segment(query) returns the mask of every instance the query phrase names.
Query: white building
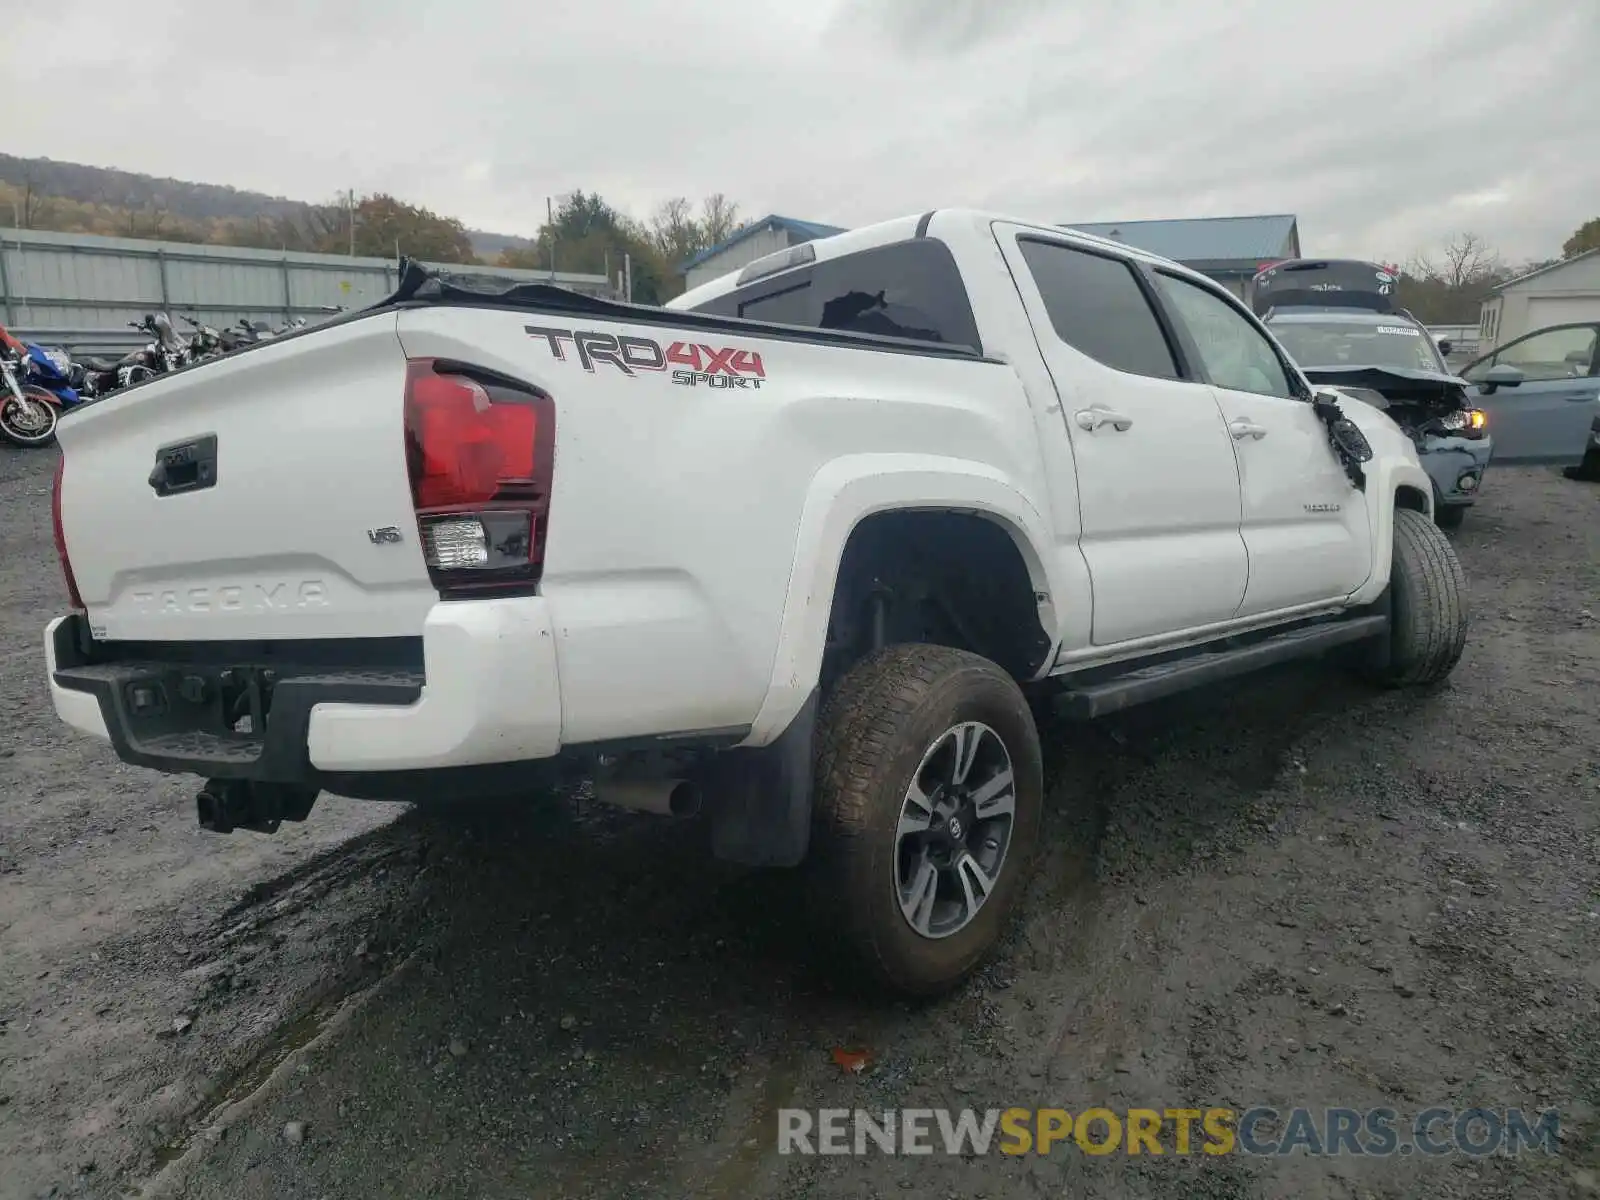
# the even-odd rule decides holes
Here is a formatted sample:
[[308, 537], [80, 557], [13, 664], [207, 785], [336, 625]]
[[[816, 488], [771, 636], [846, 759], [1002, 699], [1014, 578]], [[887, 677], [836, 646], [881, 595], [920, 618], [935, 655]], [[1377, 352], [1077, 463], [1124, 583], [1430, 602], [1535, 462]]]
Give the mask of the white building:
[[1556, 325], [1600, 321], [1600, 249], [1593, 249], [1510, 280], [1495, 287], [1480, 309], [1478, 353], [1484, 354], [1530, 332]]
[[814, 222], [804, 221], [772, 214], [746, 225], [726, 240], [701, 252], [679, 266], [688, 290], [737, 270], [762, 257], [801, 243], [845, 232], [842, 228]]

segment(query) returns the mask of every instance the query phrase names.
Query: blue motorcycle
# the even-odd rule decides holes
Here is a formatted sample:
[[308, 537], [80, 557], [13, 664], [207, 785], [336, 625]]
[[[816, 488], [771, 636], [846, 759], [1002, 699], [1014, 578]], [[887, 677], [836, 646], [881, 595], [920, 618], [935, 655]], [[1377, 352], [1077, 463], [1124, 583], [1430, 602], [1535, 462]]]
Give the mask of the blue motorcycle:
[[[61, 400], [53, 390], [34, 380], [37, 364], [34, 354], [36, 348], [18, 341], [0, 327], [0, 437], [17, 445], [30, 448], [47, 445], [54, 439]], [[55, 372], [58, 364], [50, 362], [51, 370]], [[70, 389], [76, 403], [78, 394]]]
[[50, 392], [64, 409], [80, 404], [86, 399], [72, 383], [73, 364], [69, 356], [62, 350], [48, 350], [36, 344], [26, 343], [27, 357], [24, 364], [26, 382]]

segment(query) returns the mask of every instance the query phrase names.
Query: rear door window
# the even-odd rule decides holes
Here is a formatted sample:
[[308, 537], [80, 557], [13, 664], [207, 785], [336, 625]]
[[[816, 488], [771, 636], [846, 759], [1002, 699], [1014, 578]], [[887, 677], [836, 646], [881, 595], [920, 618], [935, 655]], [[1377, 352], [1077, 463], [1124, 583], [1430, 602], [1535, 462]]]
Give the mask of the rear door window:
[[1018, 244], [1058, 338], [1106, 366], [1132, 374], [1163, 378], [1179, 378], [1175, 357], [1158, 320], [1129, 262], [1058, 243], [1024, 238]]

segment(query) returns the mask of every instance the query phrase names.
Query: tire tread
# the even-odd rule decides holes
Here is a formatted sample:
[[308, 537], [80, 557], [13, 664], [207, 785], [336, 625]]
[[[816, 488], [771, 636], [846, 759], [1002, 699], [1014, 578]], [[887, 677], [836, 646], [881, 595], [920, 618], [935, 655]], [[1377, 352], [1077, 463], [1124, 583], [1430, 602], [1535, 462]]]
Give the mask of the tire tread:
[[[874, 925], [872, 904], [864, 902], [860, 883], [873, 849], [874, 806], [885, 769], [904, 748], [904, 732], [935, 689], [948, 684], [952, 677], [969, 671], [1017, 687], [999, 667], [976, 654], [944, 646], [902, 643], [879, 650], [853, 667], [824, 702], [819, 724], [812, 845], [809, 861], [810, 909], [831, 937], [841, 935], [877, 982], [900, 994], [931, 995], [947, 990], [959, 979], [930, 982], [907, 978], [886, 953]], [[1008, 862], [1007, 870], [1025, 870], [1033, 838], [1013, 832], [1014, 846], [1023, 861]], [[1015, 700], [1023, 713], [1030, 712], [1018, 688]], [[977, 954], [966, 971], [984, 956]]]
[[1438, 682], [1453, 670], [1464, 652], [1468, 622], [1465, 576], [1453, 547], [1440, 529], [1422, 513], [1407, 509], [1395, 510], [1392, 585], [1395, 599], [1391, 635], [1393, 652], [1382, 682], [1394, 687], [1418, 686]]

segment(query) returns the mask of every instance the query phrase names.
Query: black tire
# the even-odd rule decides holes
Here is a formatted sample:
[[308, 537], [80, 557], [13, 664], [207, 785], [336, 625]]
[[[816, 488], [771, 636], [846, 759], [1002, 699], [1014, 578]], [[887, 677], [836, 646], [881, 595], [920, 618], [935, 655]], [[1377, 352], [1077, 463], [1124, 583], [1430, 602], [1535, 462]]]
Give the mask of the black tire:
[[0, 393], [0, 437], [12, 444], [26, 448], [39, 448], [50, 445], [55, 440], [58, 410], [53, 397], [46, 398], [49, 394], [40, 389], [29, 387], [22, 389], [31, 411], [25, 414], [18, 400], [8, 393]]
[[1566, 478], [1578, 481], [1600, 481], [1600, 450], [1590, 446], [1586, 451], [1584, 458], [1580, 464], [1563, 468], [1563, 473]]
[[1463, 653], [1468, 625], [1465, 578], [1451, 543], [1437, 526], [1418, 511], [1397, 508], [1395, 514], [1391, 577], [1389, 590], [1391, 623], [1387, 661], [1369, 665], [1368, 674], [1388, 688], [1434, 684], [1450, 674]]
[[1436, 506], [1435, 515], [1436, 524], [1442, 529], [1449, 530], [1459, 529], [1463, 524], [1469, 505], [1455, 505], [1443, 506]]
[[[821, 921], [826, 942], [843, 943], [876, 986], [904, 996], [930, 997], [954, 988], [994, 950], [1029, 870], [1038, 840], [1043, 800], [1041, 749], [1030, 706], [1014, 680], [999, 666], [973, 653], [932, 645], [896, 645], [873, 654], [852, 668], [828, 697], [820, 720], [812, 838], [808, 864], [812, 911]], [[996, 735], [1010, 761], [1015, 791], [1009, 838], [991, 888], [965, 925], [937, 938], [917, 932], [901, 909], [899, 823], [908, 788], [928, 755], [950, 731], [967, 722], [980, 722]]]

